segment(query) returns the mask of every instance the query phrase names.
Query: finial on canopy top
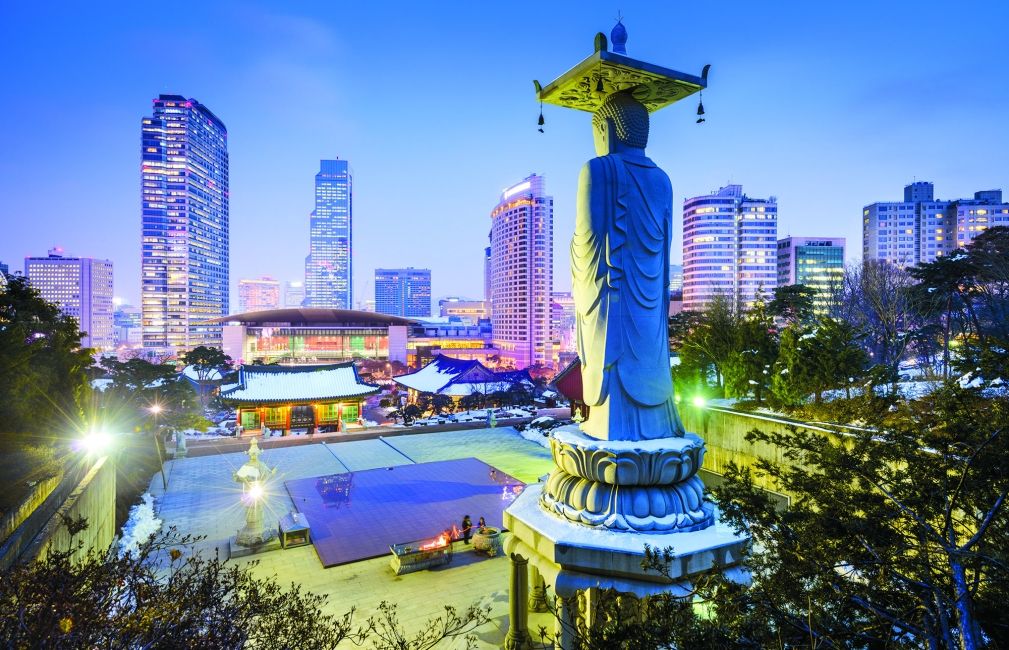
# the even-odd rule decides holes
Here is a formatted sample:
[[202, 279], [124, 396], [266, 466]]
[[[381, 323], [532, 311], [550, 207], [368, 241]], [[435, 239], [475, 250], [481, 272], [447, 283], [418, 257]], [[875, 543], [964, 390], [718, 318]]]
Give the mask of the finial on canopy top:
[[617, 23], [611, 31], [610, 40], [613, 45], [613, 52], [619, 54], [627, 55], [626, 48], [626, 44], [628, 37], [627, 31], [625, 27], [622, 23], [622, 18], [618, 18]]

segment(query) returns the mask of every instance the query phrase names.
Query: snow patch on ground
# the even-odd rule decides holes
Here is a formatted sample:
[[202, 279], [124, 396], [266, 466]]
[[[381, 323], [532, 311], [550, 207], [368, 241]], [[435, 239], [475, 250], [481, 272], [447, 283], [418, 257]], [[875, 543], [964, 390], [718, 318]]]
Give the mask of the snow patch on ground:
[[527, 428], [517, 432], [520, 436], [525, 439], [540, 445], [548, 449], [550, 448], [549, 437], [543, 434], [539, 429]]
[[122, 534], [119, 544], [119, 556], [137, 552], [140, 544], [145, 542], [160, 530], [163, 522], [154, 514], [154, 501], [152, 495], [146, 491], [141, 498], [141, 502], [131, 507], [128, 518], [122, 529]]

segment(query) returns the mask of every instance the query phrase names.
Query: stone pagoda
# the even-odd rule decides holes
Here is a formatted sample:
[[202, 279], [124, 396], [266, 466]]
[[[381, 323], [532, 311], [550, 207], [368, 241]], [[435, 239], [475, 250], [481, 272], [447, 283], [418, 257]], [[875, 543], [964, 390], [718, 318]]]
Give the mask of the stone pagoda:
[[[557, 616], [556, 647], [571, 648], [577, 616], [591, 626], [593, 592], [608, 588], [635, 599], [666, 592], [688, 597], [694, 576], [713, 569], [743, 575], [737, 567], [749, 539], [717, 524], [717, 513], [697, 475], [706, 449], [700, 436], [684, 431], [675, 403], [670, 373], [667, 327], [669, 254], [672, 236], [672, 191], [668, 176], [644, 154], [649, 132], [649, 114], [706, 88], [708, 67], [697, 77], [630, 58], [626, 52], [627, 31], [619, 21], [611, 33], [612, 52], [603, 33], [596, 36], [595, 52], [547, 86], [534, 82], [539, 101], [590, 112], [597, 156], [584, 165], [579, 179], [575, 230], [571, 245], [571, 266], [583, 395], [590, 412], [584, 422], [554, 430], [550, 443], [555, 466], [545, 483], [529, 486], [504, 513], [504, 526], [512, 532], [505, 545], [511, 559], [510, 626], [505, 645], [511, 650], [529, 645], [527, 610], [545, 611], [547, 594], [555, 599]], [[658, 549], [673, 548], [669, 577], [642, 568], [646, 545]]]

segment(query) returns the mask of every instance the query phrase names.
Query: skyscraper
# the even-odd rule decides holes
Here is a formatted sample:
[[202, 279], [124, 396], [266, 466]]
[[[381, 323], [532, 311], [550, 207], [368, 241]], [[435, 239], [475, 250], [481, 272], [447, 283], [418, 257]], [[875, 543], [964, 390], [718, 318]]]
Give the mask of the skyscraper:
[[180, 353], [201, 345], [221, 347], [221, 325], [209, 325], [207, 321], [227, 315], [229, 307], [229, 163], [226, 126], [209, 109], [195, 100], [178, 95], [160, 95], [153, 103], [153, 116], [142, 119], [142, 306], [143, 347], [161, 352]]
[[814, 302], [818, 312], [825, 313], [827, 309], [829, 296], [843, 277], [845, 260], [845, 238], [817, 238], [789, 236], [779, 240], [777, 244], [777, 286], [783, 286], [797, 284], [802, 284], [816, 291]]
[[934, 199], [934, 185], [929, 182], [916, 182], [904, 187], [904, 202], [878, 202], [863, 207], [863, 259], [883, 260], [903, 268], [930, 262], [968, 244], [976, 236], [990, 227], [1009, 225], [1009, 204], [1003, 203], [1001, 190], [976, 191], [973, 199], [938, 200]]
[[769, 295], [777, 284], [777, 207], [775, 198], [757, 199], [745, 196], [741, 185], [729, 185], [710, 195], [688, 198], [684, 204], [683, 233], [683, 310], [701, 311], [718, 294], [726, 295], [735, 310], [739, 311], [751, 307], [758, 293]]
[[544, 177], [533, 174], [502, 192], [499, 202], [491, 213], [491, 291], [493, 343], [501, 352], [502, 361], [510, 362], [520, 369], [534, 364], [553, 365], [555, 355], [550, 326], [550, 307], [553, 284], [553, 198], [545, 193]]
[[45, 300], [59, 305], [63, 313], [76, 319], [80, 330], [86, 334], [80, 345], [101, 351], [114, 349], [115, 345], [113, 322], [113, 263], [108, 260], [64, 256], [61, 248], [50, 249], [47, 257], [25, 257], [24, 272], [29, 282]]
[[258, 279], [243, 279], [239, 281], [239, 313], [258, 311], [279, 309], [280, 305], [280, 282], [266, 275]]
[[431, 317], [431, 271], [427, 269], [415, 269], [410, 267], [398, 269], [375, 269], [375, 313], [405, 317]]
[[306, 306], [345, 309], [353, 309], [352, 288], [353, 279], [352, 266], [352, 218], [353, 178], [347, 160], [320, 160], [320, 171], [315, 177], [315, 207], [310, 220], [310, 251], [306, 261], [305, 281], [306, 287]]
[[303, 306], [306, 298], [305, 291], [305, 285], [303, 281], [286, 281], [284, 289], [284, 297], [283, 301], [284, 307], [293, 308], [299, 308]]

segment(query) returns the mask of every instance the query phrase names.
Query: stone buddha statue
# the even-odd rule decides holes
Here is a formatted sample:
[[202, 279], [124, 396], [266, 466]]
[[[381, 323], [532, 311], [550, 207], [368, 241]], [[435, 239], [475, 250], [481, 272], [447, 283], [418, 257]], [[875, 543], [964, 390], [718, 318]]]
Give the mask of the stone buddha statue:
[[610, 94], [592, 115], [597, 157], [584, 165], [579, 178], [576, 224], [570, 250], [584, 401], [590, 408], [589, 418], [580, 425], [584, 433], [601, 440], [642, 440], [684, 436], [684, 430], [675, 407], [669, 361], [668, 334], [668, 274], [672, 227], [672, 191], [668, 176], [644, 154], [649, 132], [649, 111], [627, 91]]

